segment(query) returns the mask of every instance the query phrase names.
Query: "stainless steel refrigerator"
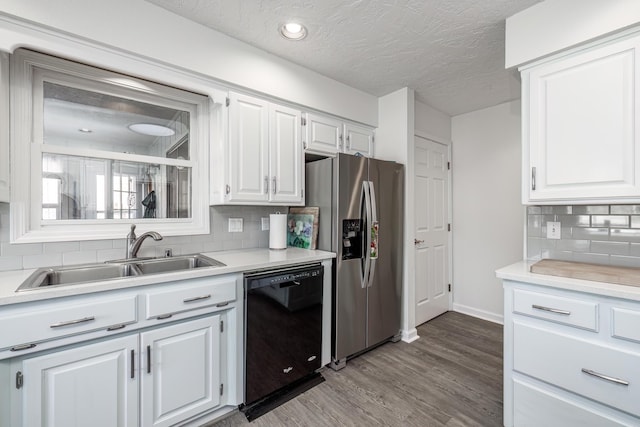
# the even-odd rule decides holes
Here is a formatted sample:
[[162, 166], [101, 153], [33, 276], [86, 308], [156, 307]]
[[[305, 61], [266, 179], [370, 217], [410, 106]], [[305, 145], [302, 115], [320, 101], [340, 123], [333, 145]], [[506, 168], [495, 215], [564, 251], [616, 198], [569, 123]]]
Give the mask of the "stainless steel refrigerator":
[[320, 207], [319, 221], [318, 249], [329, 250], [337, 254], [334, 266], [332, 296], [332, 367], [338, 369], [345, 365], [346, 358], [399, 335], [401, 322], [401, 305], [403, 257], [404, 169], [400, 164], [344, 154], [340, 154], [336, 157], [306, 163], [306, 205]]

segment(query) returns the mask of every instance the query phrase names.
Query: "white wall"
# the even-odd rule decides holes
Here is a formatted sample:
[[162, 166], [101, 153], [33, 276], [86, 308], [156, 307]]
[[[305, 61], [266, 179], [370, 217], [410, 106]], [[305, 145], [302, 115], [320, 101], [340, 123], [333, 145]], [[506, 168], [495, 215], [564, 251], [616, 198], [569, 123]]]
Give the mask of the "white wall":
[[[377, 126], [377, 98], [251, 46], [181, 17], [143, 0], [3, 0], [0, 6], [0, 50], [12, 52], [17, 47], [24, 46], [119, 70], [117, 61], [88, 53], [82, 46], [59, 37], [52, 38], [48, 28], [53, 29], [108, 46], [121, 52], [133, 54], [137, 57], [149, 58], [228, 83], [373, 126]], [[161, 76], [147, 76], [162, 81]]]
[[506, 20], [506, 46], [505, 63], [507, 68], [520, 65], [533, 60], [572, 46], [639, 23], [640, 19], [640, 1], [636, 0], [546, 0], [531, 7], [511, 17]]
[[524, 212], [520, 196], [521, 168], [521, 127], [520, 100], [453, 117], [452, 124], [453, 248], [453, 310], [498, 322], [502, 322], [503, 308], [502, 284], [493, 271], [523, 258]]
[[413, 220], [413, 198], [408, 195], [413, 195], [413, 183], [409, 178], [413, 176], [413, 162], [407, 162], [413, 155], [413, 137], [415, 125], [414, 98], [414, 91], [408, 88], [404, 88], [379, 98], [379, 126], [376, 132], [376, 140], [374, 149], [375, 157], [381, 159], [392, 160], [405, 165], [405, 203], [404, 226], [404, 264], [402, 306], [402, 339], [407, 342], [417, 339], [417, 331], [415, 327], [415, 285], [413, 280], [414, 256], [412, 240]]
[[451, 141], [451, 117], [420, 101], [415, 101], [415, 127], [416, 133], [420, 133], [424, 136], [439, 142], [446, 142]]

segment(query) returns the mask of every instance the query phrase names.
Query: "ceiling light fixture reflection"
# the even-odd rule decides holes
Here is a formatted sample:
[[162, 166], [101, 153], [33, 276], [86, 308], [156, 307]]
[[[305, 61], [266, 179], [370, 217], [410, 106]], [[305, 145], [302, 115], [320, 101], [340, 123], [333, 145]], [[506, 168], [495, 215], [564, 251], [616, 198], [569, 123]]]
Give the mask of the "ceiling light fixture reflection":
[[154, 136], [171, 136], [175, 134], [174, 130], [165, 126], [155, 124], [141, 123], [136, 123], [128, 126], [129, 129], [134, 132], [140, 134]]
[[280, 31], [281, 35], [286, 38], [292, 40], [301, 40], [305, 38], [307, 34], [307, 30], [302, 24], [291, 22], [281, 26]]

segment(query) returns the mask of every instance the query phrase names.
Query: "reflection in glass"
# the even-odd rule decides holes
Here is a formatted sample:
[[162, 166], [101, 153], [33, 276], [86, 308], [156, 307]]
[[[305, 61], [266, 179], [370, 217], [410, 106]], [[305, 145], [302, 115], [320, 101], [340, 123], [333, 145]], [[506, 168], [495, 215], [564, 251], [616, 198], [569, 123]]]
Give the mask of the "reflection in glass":
[[192, 215], [189, 208], [191, 203], [191, 168], [170, 166], [158, 164], [43, 153], [42, 164], [43, 187], [42, 200], [42, 220], [162, 218], [188, 218]]
[[[95, 91], [91, 91], [55, 83], [43, 81], [44, 98], [43, 125], [44, 143], [75, 148], [89, 148], [97, 150], [165, 157], [168, 150], [175, 145], [177, 141], [189, 140], [190, 112], [153, 104]], [[161, 136], [131, 130], [130, 125], [147, 124], [164, 127], [171, 131], [171, 135]], [[189, 149], [183, 158], [189, 161]]]

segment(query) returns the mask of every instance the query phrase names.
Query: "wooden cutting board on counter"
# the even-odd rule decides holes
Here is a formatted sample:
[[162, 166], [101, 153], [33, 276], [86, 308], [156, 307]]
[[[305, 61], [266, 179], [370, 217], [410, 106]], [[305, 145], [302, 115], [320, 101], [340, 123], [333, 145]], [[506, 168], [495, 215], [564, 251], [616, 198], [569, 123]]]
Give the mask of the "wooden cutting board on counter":
[[640, 286], [640, 268], [624, 267], [585, 263], [544, 259], [530, 266], [530, 271], [533, 273], [588, 280], [634, 286]]

